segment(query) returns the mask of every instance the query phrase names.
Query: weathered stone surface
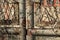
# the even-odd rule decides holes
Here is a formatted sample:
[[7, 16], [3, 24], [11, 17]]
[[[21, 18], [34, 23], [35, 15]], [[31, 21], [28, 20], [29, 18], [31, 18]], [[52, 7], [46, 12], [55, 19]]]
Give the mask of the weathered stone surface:
[[40, 0], [31, 0], [34, 2], [40, 2]]
[[[33, 35], [35, 35], [35, 38], [34, 38], [35, 40], [60, 40], [60, 37], [55, 37], [55, 36], [60, 36], [60, 7], [48, 6], [46, 8], [45, 6], [40, 6], [40, 0], [7, 0], [9, 3], [12, 3], [13, 2], [14, 3], [14, 2], [18, 2], [19, 4], [17, 5], [17, 4], [14, 5], [14, 8], [17, 8], [15, 9], [15, 17], [16, 17], [16, 19], [20, 20], [18, 21], [19, 22], [19, 25], [14, 24], [14, 25], [0, 25], [0, 28], [3, 27], [2, 31], [4, 29], [4, 27], [10, 28], [11, 27], [11, 29], [6, 29], [7, 31], [10, 32], [11, 34], [12, 35], [12, 33], [15, 33], [16, 32], [16, 33], [18, 32], [19, 34], [18, 36], [12, 36], [11, 38], [9, 38], [9, 40], [11, 39], [12, 40], [12, 37], [14, 37], [15, 39], [13, 39], [13, 40], [33, 40]], [[4, 2], [4, 0], [0, 0], [0, 5], [2, 5], [3, 6], [3, 2]], [[8, 40], [8, 36], [6, 35], [5, 37], [7, 37], [4, 40]], [[30, 30], [28, 28], [32, 28], [33, 27], [37, 29], [32, 29]], [[1, 36], [2, 33], [1, 33], [1, 29], [0, 29], [0, 33], [1, 33], [0, 35]], [[3, 19], [1, 18], [2, 17], [2, 15], [0, 16], [0, 19]], [[19, 15], [19, 19], [17, 15]], [[0, 36], [0, 40], [2, 40]], [[47, 4], [44, 4], [44, 5], [47, 5]], [[27, 31], [27, 34], [26, 34], [26, 31]], [[45, 36], [42, 36], [42, 35], [45, 35]], [[54, 37], [51, 37], [51, 36], [54, 36]], [[34, 7], [32, 7], [33, 5]], [[33, 18], [32, 16], [34, 16]], [[33, 23], [33, 21], [35, 22]], [[21, 28], [19, 29], [19, 27]], [[2, 8], [4, 8], [2, 7]], [[20, 11], [18, 12], [18, 11]], [[1, 14], [1, 12], [0, 13]], [[17, 20], [15, 22], [17, 21]], [[54, 23], [54, 22], [56, 22]], [[4, 30], [6, 32], [6, 31]], [[41, 35], [39, 36], [39, 35]], [[48, 35], [46, 36], [46, 35]], [[26, 1], [26, 2], [25, 1]], [[46, 2], [46, 1], [45, 1]], [[2, 4], [1, 3], [2, 3]], [[9, 5], [10, 6], [10, 5]], [[0, 10], [1, 11], [1, 10]], [[13, 20], [14, 21], [14, 20]], [[26, 30], [27, 29], [27, 30]], [[37, 35], [38, 35], [38, 36]], [[9, 36], [10, 37], [10, 36]], [[17, 39], [16, 39], [17, 38]]]
[[42, 36], [44, 37], [40, 36], [36, 36], [35, 40], [60, 40], [60, 37], [50, 37]]
[[31, 28], [32, 26], [32, 13], [33, 15], [32, 10], [33, 12], [32, 7], [33, 4], [31, 0], [26, 0], [26, 28]]
[[30, 30], [31, 34], [34, 35], [60, 35], [60, 29], [34, 29]]
[[54, 25], [57, 20], [56, 26], [57, 25], [60, 23], [59, 19], [60, 21], [60, 13], [59, 15], [60, 11], [59, 13], [60, 9], [59, 11], [60, 7], [56, 7], [52, 6], [48, 7], [50, 6], [45, 7], [43, 6], [39, 6], [39, 3], [34, 3], [34, 26], [45, 26]]
[[32, 35], [27, 35], [26, 38], [26, 40], [32, 40]]

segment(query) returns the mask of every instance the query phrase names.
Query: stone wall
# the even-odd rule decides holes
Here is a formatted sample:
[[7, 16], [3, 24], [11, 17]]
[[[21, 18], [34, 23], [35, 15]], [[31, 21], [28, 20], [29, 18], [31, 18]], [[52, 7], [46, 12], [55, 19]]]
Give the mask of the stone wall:
[[[16, 32], [17, 33], [18, 31], [19, 35], [18, 39], [19, 38], [18, 40], [60, 40], [60, 31], [59, 27], [60, 29], [60, 25], [56, 25], [60, 23], [59, 19], [60, 21], [60, 7], [48, 6], [43, 6], [42, 4], [42, 6], [38, 3], [41, 1], [37, 0], [38, 1], [34, 0], [14, 0], [16, 1], [12, 0], [6, 0], [11, 3], [12, 2], [18, 2], [19, 4], [18, 3], [18, 8], [17, 5], [14, 6], [17, 7], [16, 9], [14, 10], [19, 12], [15, 12], [16, 16], [19, 21], [17, 22], [20, 24], [16, 25], [18, 24], [12, 25], [0, 25], [1, 26], [0, 29], [2, 30], [0, 30], [3, 34], [5, 32], [6, 34], [6, 40], [9, 40], [7, 39], [7, 35], [10, 31], [11, 33], [11, 34]], [[0, 0], [1, 1], [4, 2], [4, 0]], [[3, 35], [2, 38], [4, 37]], [[3, 30], [4, 32], [2, 32]], [[0, 2], [0, 3], [1, 3], [2, 2]], [[19, 10], [18, 11], [18, 9], [19, 9]], [[17, 15], [17, 13], [18, 13], [18, 14]], [[9, 29], [10, 28], [12, 29]], [[1, 39], [1, 38], [0, 37], [0, 39]]]
[[[29, 23], [26, 24], [29, 29], [27, 31], [28, 36], [27, 34], [27, 40], [59, 40], [60, 36], [59, 38], [60, 34], [60, 32], [57, 30], [60, 30], [59, 27], [60, 27], [59, 23], [60, 23], [59, 19], [60, 21], [60, 14], [59, 10], [60, 12], [60, 7], [58, 5], [57, 7], [51, 6], [42, 6], [44, 5], [40, 6], [39, 2], [35, 2], [37, 1], [33, 2], [34, 8], [33, 6], [34, 11], [35, 12], [31, 14], [35, 14], [31, 16], [29, 13], [33, 10], [30, 11], [30, 9], [33, 7], [28, 6], [31, 4], [28, 5], [26, 6], [28, 10], [26, 10], [30, 12], [25, 13], [29, 15], [25, 15], [28, 16], [26, 18], [28, 19], [25, 21]], [[29, 22], [32, 22], [31, 19], [32, 16], [34, 16], [33, 20], [34, 18], [34, 28], [31, 29], [30, 27], [31, 25], [30, 26], [31, 23]], [[30, 3], [30, 1], [28, 2]]]

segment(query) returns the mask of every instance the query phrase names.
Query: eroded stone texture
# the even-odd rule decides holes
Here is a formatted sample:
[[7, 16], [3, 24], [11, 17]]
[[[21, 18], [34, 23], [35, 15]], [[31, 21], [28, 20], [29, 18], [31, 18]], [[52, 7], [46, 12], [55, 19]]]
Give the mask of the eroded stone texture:
[[[18, 16], [19, 16], [19, 11], [18, 10], [19, 10], [19, 3], [17, 1], [11, 0], [10, 1], [9, 0], [0, 0], [0, 25], [8, 25], [11, 24], [11, 25], [13, 24], [13, 25], [17, 25], [19, 20], [20, 20], [18, 19], [19, 17]], [[6, 22], [6, 19], [8, 22]], [[11, 20], [9, 21], [9, 20]], [[15, 22], [13, 23], [13, 22]], [[15, 23], [17, 23], [15, 24]], [[11, 21], [11, 22], [10, 22]]]
[[60, 40], [60, 37], [50, 37], [42, 36], [44, 37], [40, 36], [36, 36], [35, 40]]
[[27, 28], [31, 28], [32, 22], [32, 1], [30, 0], [26, 0], [26, 26]]
[[[36, 35], [37, 36], [38, 35], [39, 37], [36, 38], [36, 39], [34, 38], [35, 40], [59, 40], [59, 37], [46, 37], [46, 36], [39, 36], [39, 35], [48, 35], [49, 36], [49, 35], [60, 35], [60, 31], [59, 31], [60, 29], [59, 28], [60, 26], [59, 25], [60, 24], [60, 14], [59, 14], [60, 13], [59, 11], [60, 11], [60, 7], [57, 6], [55, 7], [54, 6], [43, 6], [43, 5], [40, 5], [40, 2], [37, 2], [38, 0], [36, 1], [36, 0], [31, 0], [34, 1], [34, 28], [38, 28], [38, 29], [32, 29], [31, 31], [30, 30], [28, 30], [29, 32], [28, 32], [28, 35]], [[26, 11], [26, 14], [27, 14], [26, 17], [27, 18], [26, 21], [28, 22], [26, 24], [27, 24], [27, 27], [30, 27], [31, 25], [30, 24], [32, 24], [30, 23], [31, 21], [30, 19], [31, 19], [31, 17], [29, 13], [32, 11], [30, 9], [32, 8], [29, 6], [30, 4], [27, 3], [27, 1], [26, 2], [27, 11]], [[32, 36], [30, 37], [30, 36], [28, 38], [32, 38]], [[44, 4], [44, 5], [47, 5], [47, 4]], [[47, 29], [44, 29], [46, 27]], [[30, 34], [29, 32], [31, 32]], [[46, 2], [46, 0], [45, 1]], [[30, 3], [30, 1], [29, 2]], [[29, 19], [27, 20], [27, 19]], [[29, 23], [29, 24], [28, 23]], [[28, 39], [27, 39], [28, 40]], [[31, 40], [32, 40], [32, 39]]]
[[60, 11], [59, 13], [60, 9], [60, 7], [56, 7], [52, 6], [48, 7], [50, 6], [44, 7], [46, 6], [40, 6], [39, 3], [35, 3], [34, 6], [34, 25], [37, 26], [45, 26], [54, 25], [56, 21], [58, 25], [60, 21], [59, 22], [60, 18], [60, 13], [59, 15]]

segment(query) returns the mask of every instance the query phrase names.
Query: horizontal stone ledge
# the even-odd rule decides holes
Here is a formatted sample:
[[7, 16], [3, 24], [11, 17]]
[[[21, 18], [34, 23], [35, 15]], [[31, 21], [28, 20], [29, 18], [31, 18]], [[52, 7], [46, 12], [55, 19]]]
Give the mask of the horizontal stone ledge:
[[49, 25], [51, 26], [34, 26], [34, 28], [39, 28], [37, 29], [42, 28], [47, 28], [47, 29], [51, 28], [58, 28], [59, 30], [60, 26], [60, 25], [57, 25], [54, 27], [54, 25]]
[[34, 2], [40, 2], [40, 0], [31, 0]]
[[[12, 2], [8, 1], [9, 4], [15, 4], [20, 3], [18, 1], [14, 2]], [[6, 3], [4, 2], [0, 2], [1, 3]]]
[[34, 35], [33, 33], [33, 36], [37, 36], [44, 37], [60, 37], [60, 35], [45, 35], [41, 34], [41, 35], [38, 34]]
[[31, 35], [60, 35], [60, 29], [28, 29], [28, 33], [29, 31]]
[[9, 35], [19, 35], [19, 33], [2, 33], [0, 36], [3, 34], [4, 35], [8, 34]]
[[0, 27], [22, 27], [19, 25], [0, 25]]
[[17, 34], [21, 33], [21, 29], [17, 28], [1, 28], [0, 30], [0, 34]]

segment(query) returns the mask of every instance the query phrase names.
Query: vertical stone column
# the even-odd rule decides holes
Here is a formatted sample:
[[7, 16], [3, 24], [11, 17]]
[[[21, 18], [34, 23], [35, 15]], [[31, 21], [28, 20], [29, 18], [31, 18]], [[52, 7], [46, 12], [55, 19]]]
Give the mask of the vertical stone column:
[[56, 18], [58, 22], [60, 19], [59, 14], [60, 16], [59, 12], [60, 10], [59, 9], [60, 7], [58, 5], [56, 8]]
[[25, 31], [26, 33], [25, 29], [26, 30], [25, 27], [26, 27], [25, 23], [25, 21], [26, 23], [25, 18], [26, 20], [25, 15], [26, 17], [25, 12], [25, 1], [27, 0], [19, 0], [19, 14], [20, 18], [19, 16], [20, 20], [19, 19], [20, 23], [21, 31], [20, 36], [20, 40], [26, 40], [26, 34]]
[[[33, 17], [34, 15], [33, 15], [33, 11], [34, 10], [32, 6], [33, 6], [33, 2], [31, 0], [26, 0], [26, 27], [27, 29], [33, 27], [34, 24], [33, 21], [34, 21], [34, 17]], [[33, 24], [33, 25], [32, 24]]]
[[26, 39], [28, 40], [32, 40], [32, 36], [33, 37], [29, 29], [29, 28], [33, 28], [34, 26], [34, 15], [33, 11], [34, 13], [33, 1], [31, 0], [26, 0], [26, 24], [27, 34]]

